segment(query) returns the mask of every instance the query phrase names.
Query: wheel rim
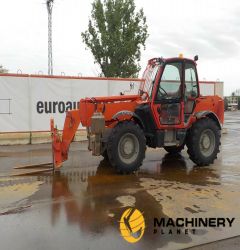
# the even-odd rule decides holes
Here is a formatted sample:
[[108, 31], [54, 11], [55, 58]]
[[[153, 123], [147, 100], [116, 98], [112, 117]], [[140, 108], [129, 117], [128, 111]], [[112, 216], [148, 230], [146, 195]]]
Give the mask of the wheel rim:
[[208, 157], [212, 154], [215, 148], [215, 142], [216, 144], [215, 138], [215, 136], [214, 132], [210, 129], [205, 129], [201, 134], [199, 143], [200, 149], [201, 152], [203, 156]]
[[131, 164], [132, 163], [137, 159], [139, 152], [139, 142], [137, 138], [134, 134], [130, 133], [127, 133], [123, 135], [119, 141], [118, 146], [118, 154], [121, 161], [127, 164]]

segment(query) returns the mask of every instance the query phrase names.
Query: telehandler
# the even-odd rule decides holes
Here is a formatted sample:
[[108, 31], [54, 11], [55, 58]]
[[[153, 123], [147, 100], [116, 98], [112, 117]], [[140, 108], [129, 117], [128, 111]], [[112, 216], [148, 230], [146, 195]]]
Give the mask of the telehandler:
[[120, 173], [130, 173], [139, 169], [142, 164], [147, 146], [152, 148], [163, 147], [168, 153], [179, 153], [186, 145], [188, 149], [187, 151], [191, 160], [198, 166], [205, 166], [213, 163], [219, 153], [221, 130], [224, 119], [224, 101], [218, 96], [201, 96], [200, 91], [196, 63], [198, 56], [194, 56], [194, 60], [185, 58], [181, 56], [174, 58], [154, 58], [149, 61], [143, 76], [144, 81], [140, 86], [139, 91], [137, 95], [124, 95], [105, 97], [96, 97], [81, 99], [79, 109], [67, 111], [62, 137], [55, 126], [52, 118], [51, 121], [52, 147], [54, 169], [60, 168], [63, 162], [68, 159], [68, 153], [70, 145], [80, 124], [87, 129], [88, 149], [96, 156], [101, 155], [109, 160], [110, 164]]

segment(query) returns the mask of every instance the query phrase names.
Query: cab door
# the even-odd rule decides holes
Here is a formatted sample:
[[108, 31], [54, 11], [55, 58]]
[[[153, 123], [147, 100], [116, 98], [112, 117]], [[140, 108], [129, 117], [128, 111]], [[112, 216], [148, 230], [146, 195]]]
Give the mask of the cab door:
[[155, 94], [154, 99], [152, 104], [152, 108], [156, 124], [159, 129], [162, 129], [172, 127], [180, 126], [183, 122], [183, 110], [184, 106], [183, 97], [183, 61], [174, 61], [172, 62], [167, 62], [164, 67], [162, 74], [158, 83], [154, 83], [156, 84]]
[[189, 118], [193, 112], [196, 104], [196, 100], [199, 96], [199, 89], [197, 73], [196, 67], [194, 63], [190, 61], [186, 61], [184, 67], [185, 65], [184, 78], [184, 119], [185, 123], [187, 123], [189, 119]]

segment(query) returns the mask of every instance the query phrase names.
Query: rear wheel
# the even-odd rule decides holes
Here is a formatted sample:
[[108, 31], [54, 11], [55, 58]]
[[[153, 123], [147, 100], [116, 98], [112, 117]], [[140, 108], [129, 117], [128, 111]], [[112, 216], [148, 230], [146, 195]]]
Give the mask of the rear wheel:
[[220, 144], [220, 139], [221, 135], [220, 130], [216, 122], [209, 118], [204, 118], [194, 123], [187, 136], [187, 140], [186, 142], [188, 149], [188, 153], [190, 157], [191, 160], [198, 165], [201, 166], [212, 164], [217, 157], [217, 155], [220, 151], [219, 150]]
[[164, 148], [168, 153], [172, 154], [176, 154], [181, 152], [184, 148], [184, 144], [180, 146], [165, 146]]
[[118, 172], [123, 173], [130, 173], [137, 170], [142, 164], [142, 162], [145, 157], [146, 144], [146, 140], [142, 130], [139, 125], [132, 121], [125, 121], [119, 123], [113, 128], [107, 144], [107, 151], [110, 163], [116, 168]]

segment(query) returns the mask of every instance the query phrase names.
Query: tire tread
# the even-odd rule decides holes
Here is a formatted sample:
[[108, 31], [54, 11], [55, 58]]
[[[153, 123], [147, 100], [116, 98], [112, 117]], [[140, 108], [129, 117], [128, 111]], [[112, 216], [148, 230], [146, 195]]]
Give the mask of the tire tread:
[[[210, 118], [203, 118], [194, 123], [193, 125], [188, 132], [186, 143], [188, 149], [187, 152], [188, 153], [191, 160], [199, 166], [206, 166], [210, 164], [213, 164], [215, 159], [217, 158], [217, 154], [220, 152], [219, 148], [221, 144], [220, 140], [221, 136], [221, 132], [215, 121], [214, 121]], [[195, 145], [198, 145], [198, 140], [199, 134], [203, 128], [209, 128], [213, 129], [216, 134], [217, 134], [215, 143], [216, 143], [214, 151], [211, 157], [205, 158], [202, 156]]]
[[[144, 135], [142, 130], [138, 124], [133, 121], [122, 121], [124, 122], [120, 122], [113, 128], [111, 133], [108, 139], [107, 148], [107, 149], [109, 160], [112, 166], [116, 168], [117, 172], [122, 174], [126, 174], [130, 173], [139, 169], [142, 164], [144, 157], [145, 159], [146, 143], [146, 139]], [[114, 144], [117, 139], [118, 135], [122, 130], [126, 128], [126, 126], [129, 130], [133, 129], [136, 130], [136, 131], [143, 141], [144, 147], [143, 153], [140, 157], [138, 164], [134, 165], [135, 166], [128, 169], [123, 167], [114, 156], [115, 154], [114, 150], [115, 152]]]

